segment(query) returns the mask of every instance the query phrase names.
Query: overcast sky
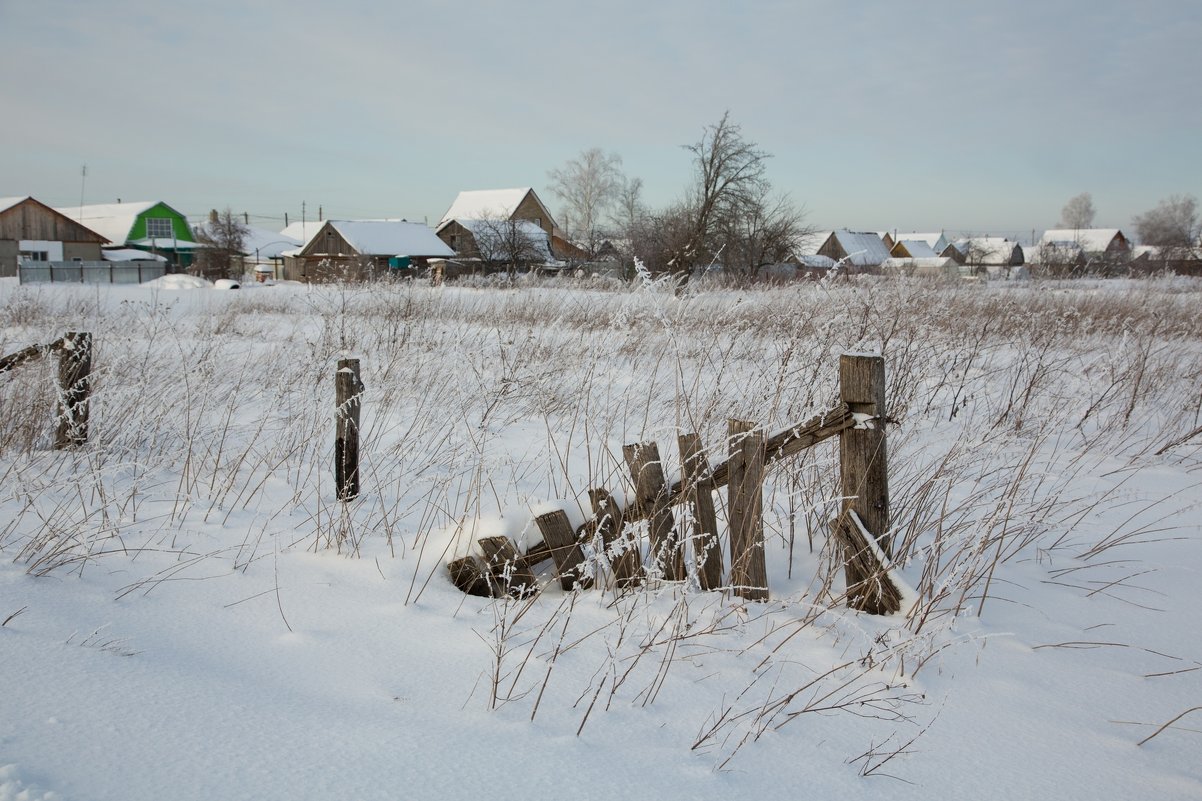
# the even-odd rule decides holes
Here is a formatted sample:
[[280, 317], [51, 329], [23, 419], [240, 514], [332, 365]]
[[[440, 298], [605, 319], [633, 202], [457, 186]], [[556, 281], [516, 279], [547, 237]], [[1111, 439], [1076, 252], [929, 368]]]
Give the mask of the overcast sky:
[[661, 206], [681, 195], [692, 168], [683, 148], [727, 110], [746, 136], [774, 155], [768, 177], [807, 210], [816, 227], [993, 232], [1021, 236], [1055, 225], [1064, 202], [1082, 191], [1092, 192], [1099, 226], [1128, 227], [1132, 216], [1174, 192], [1202, 195], [1202, 8], [1200, 0], [975, 2], [621, 0], [580, 5], [568, 2], [486, 2], [370, 3], [357, 0], [165, 3], [136, 0], [0, 0], [0, 100], [0, 196], [29, 194], [52, 205], [159, 199], [191, 216], [227, 206], [266, 228], [322, 210], [327, 217], [400, 217], [437, 222], [459, 190], [534, 186], [554, 212], [559, 205], [547, 187], [547, 171], [594, 145], [621, 155], [627, 175], [643, 178], [647, 202]]

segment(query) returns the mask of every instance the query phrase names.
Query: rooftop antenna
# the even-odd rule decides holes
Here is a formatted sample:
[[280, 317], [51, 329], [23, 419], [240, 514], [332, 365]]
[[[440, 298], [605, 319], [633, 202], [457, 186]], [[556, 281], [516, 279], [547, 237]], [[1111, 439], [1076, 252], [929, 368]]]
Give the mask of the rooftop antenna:
[[81, 166], [81, 188], [80, 211], [79, 218], [82, 223], [83, 211], [85, 192], [87, 169], [86, 163]]

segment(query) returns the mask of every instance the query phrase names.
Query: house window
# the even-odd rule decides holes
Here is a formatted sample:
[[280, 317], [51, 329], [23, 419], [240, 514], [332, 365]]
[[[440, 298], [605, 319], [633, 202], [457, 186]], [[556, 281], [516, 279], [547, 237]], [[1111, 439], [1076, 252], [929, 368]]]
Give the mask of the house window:
[[173, 234], [172, 226], [172, 222], [170, 218], [146, 218], [146, 234], [148, 238], [172, 238]]
[[21, 251], [19, 254], [20, 259], [24, 260], [44, 262], [48, 260], [48, 251]]

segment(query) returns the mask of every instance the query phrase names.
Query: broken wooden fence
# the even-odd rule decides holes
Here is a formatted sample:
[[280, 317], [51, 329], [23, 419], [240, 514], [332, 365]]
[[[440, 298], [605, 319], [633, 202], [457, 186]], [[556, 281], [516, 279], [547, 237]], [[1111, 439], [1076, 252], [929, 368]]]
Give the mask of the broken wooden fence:
[[69, 332], [65, 336], [46, 345], [34, 345], [0, 358], [0, 374], [53, 353], [59, 354], [58, 375], [59, 394], [56, 413], [55, 449], [62, 449], [87, 443], [89, 425], [92, 351], [92, 334], [84, 332]]
[[[564, 511], [548, 512], [533, 519], [544, 539], [522, 555], [506, 536], [480, 539], [481, 556], [471, 554], [448, 564], [452, 580], [462, 590], [473, 595], [527, 597], [538, 590], [533, 567], [551, 559], [563, 590], [586, 589], [594, 583], [585, 570], [585, 543], [601, 544], [617, 588], [632, 588], [651, 578], [680, 582], [686, 578], [686, 543], [692, 553], [697, 579], [703, 590], [721, 589], [723, 566], [712, 493], [725, 485], [728, 495], [729, 589], [746, 600], [763, 601], [769, 597], [765, 559], [762, 505], [764, 476], [768, 467], [828, 439], [840, 437], [840, 477], [843, 499], [841, 514], [830, 523], [844, 564], [848, 602], [853, 608], [880, 614], [898, 611], [901, 592], [888, 575], [891, 554], [885, 425], [885, 376], [883, 356], [845, 353], [840, 359], [840, 403], [828, 412], [767, 437], [755, 423], [731, 419], [728, 424], [728, 457], [711, 468], [695, 432], [678, 435], [682, 477], [669, 485], [656, 442], [626, 445], [622, 450], [635, 489], [631, 502], [623, 508], [605, 488], [589, 490], [593, 517], [575, 530]], [[649, 552], [645, 566], [631, 524], [648, 522]], [[681, 525], [672, 511], [677, 506], [689, 507]]]

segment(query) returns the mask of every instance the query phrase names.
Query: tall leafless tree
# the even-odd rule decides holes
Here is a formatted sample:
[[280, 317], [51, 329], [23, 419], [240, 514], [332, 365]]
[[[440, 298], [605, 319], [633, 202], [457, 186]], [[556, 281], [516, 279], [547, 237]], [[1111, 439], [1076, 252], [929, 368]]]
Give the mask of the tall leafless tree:
[[201, 249], [194, 266], [194, 271], [207, 278], [235, 278], [241, 274], [246, 238], [250, 230], [228, 207], [223, 211], [211, 210], [207, 223], [196, 227], [196, 237], [205, 247]]
[[1060, 222], [1058, 227], [1066, 229], [1080, 230], [1092, 227], [1095, 216], [1095, 211], [1090, 193], [1084, 192], [1070, 199], [1062, 209]]
[[595, 147], [584, 151], [561, 167], [548, 171], [552, 191], [564, 204], [560, 220], [570, 236], [592, 256], [604, 237], [600, 228], [622, 193], [625, 182], [621, 167], [621, 158], [615, 153], [606, 153]]

